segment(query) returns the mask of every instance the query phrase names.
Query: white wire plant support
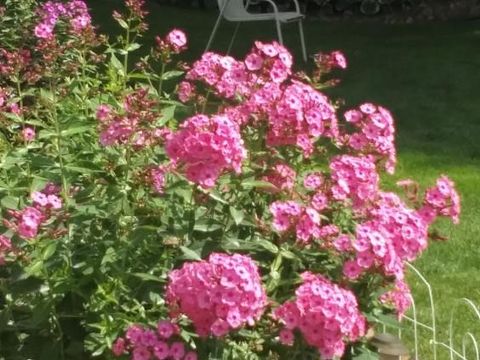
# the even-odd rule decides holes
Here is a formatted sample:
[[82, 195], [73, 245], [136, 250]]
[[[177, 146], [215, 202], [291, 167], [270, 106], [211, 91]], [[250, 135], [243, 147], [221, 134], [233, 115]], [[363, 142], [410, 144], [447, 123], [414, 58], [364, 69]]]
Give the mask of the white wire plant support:
[[[417, 276], [421, 283], [426, 289], [429, 297], [428, 301], [430, 309], [427, 323], [419, 321], [415, 299], [411, 296], [412, 306], [408, 314], [402, 318], [402, 329], [397, 330], [400, 338], [408, 332], [412, 333], [414, 345], [412, 352], [414, 360], [435, 360], [439, 359], [462, 360], [480, 360], [480, 340], [476, 338], [474, 332], [480, 333], [480, 309], [472, 300], [465, 298], [457, 299], [451, 309], [450, 317], [447, 332], [446, 339], [440, 339], [439, 330], [437, 326], [437, 320], [432, 286], [422, 274], [412, 265], [407, 263], [408, 268]], [[458, 333], [455, 337], [454, 319], [460, 311], [469, 312], [473, 315], [473, 321], [469, 326], [469, 330], [465, 332], [461, 338], [461, 343], [458, 345]], [[419, 336], [419, 330], [425, 331], [429, 337], [429, 354], [421, 353], [419, 349], [420, 339], [424, 339], [423, 335]], [[383, 326], [385, 332], [387, 326]]]

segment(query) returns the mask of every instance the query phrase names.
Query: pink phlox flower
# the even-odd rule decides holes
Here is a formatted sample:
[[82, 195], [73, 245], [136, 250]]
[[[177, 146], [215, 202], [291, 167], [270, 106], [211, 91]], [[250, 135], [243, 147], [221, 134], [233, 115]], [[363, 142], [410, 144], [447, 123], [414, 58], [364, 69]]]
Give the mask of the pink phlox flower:
[[227, 255], [213, 252], [207, 260], [193, 263], [185, 263], [181, 269], [172, 271], [169, 275], [169, 282], [167, 288], [167, 302], [172, 310], [176, 313], [183, 313], [192, 321], [199, 335], [203, 337], [209, 334], [220, 337], [235, 329], [239, 328], [247, 324], [253, 324], [262, 314], [266, 305], [266, 295], [261, 283], [257, 267], [250, 258], [242, 255]]

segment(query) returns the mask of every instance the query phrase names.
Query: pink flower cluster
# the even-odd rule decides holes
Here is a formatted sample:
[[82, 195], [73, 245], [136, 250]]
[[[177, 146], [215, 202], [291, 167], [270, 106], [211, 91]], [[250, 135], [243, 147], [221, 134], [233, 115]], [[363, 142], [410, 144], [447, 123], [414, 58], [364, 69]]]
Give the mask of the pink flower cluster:
[[361, 104], [359, 109], [348, 110], [345, 114], [346, 121], [353, 125], [359, 131], [347, 137], [347, 144], [356, 151], [363, 154], [370, 154], [386, 159], [385, 166], [388, 173], [392, 174], [395, 170], [396, 158], [396, 151], [394, 141], [395, 135], [394, 121], [390, 112], [384, 108], [370, 103]]
[[316, 275], [306, 272], [301, 275], [304, 283], [295, 291], [296, 296], [295, 300], [288, 301], [274, 310], [274, 317], [283, 323], [284, 328], [279, 339], [286, 345], [293, 345], [294, 338], [293, 331], [298, 328], [307, 343], [316, 348], [324, 360], [342, 356], [345, 350], [345, 341], [354, 341], [364, 335], [366, 322], [359, 310], [355, 295], [350, 291], [342, 288], [320, 275]]
[[149, 360], [153, 359], [164, 360], [197, 360], [197, 356], [196, 352], [187, 350], [183, 342], [178, 338], [179, 332], [178, 325], [166, 320], [162, 320], [158, 322], [156, 331], [137, 325], [131, 325], [127, 330], [125, 336], [117, 338], [112, 347], [113, 354], [118, 357], [127, 354], [131, 354], [131, 360]]
[[[8, 92], [4, 89], [0, 87], [0, 116], [2, 112], [15, 114], [17, 115], [21, 114], [22, 110], [20, 107], [18, 102], [14, 100], [14, 95]], [[0, 76], [2, 73], [2, 66], [1, 61], [2, 63], [1, 54], [1, 48], [0, 50]]]
[[[0, 48], [0, 74], [6, 76], [10, 76], [14, 75], [19, 72], [26, 70], [31, 64], [32, 60], [32, 52], [28, 49], [19, 49], [15, 51], [9, 51], [4, 48]], [[4, 98], [6, 95], [4, 91], [0, 87], [0, 97]], [[0, 101], [0, 108], [3, 104]]]
[[11, 221], [4, 219], [4, 224], [18, 233], [22, 237], [28, 239], [36, 237], [41, 225], [47, 221], [51, 216], [53, 211], [58, 210], [62, 208], [62, 201], [58, 194], [59, 190], [57, 186], [49, 184], [40, 192], [34, 192], [30, 195], [34, 206], [28, 206], [21, 210], [9, 210], [9, 214], [13, 217], [13, 221]]
[[299, 243], [307, 244], [314, 238], [319, 237], [320, 233], [320, 214], [314, 208], [301, 205], [294, 201], [285, 201], [287, 202], [276, 201], [271, 204], [269, 208], [273, 216], [273, 228], [277, 231], [282, 232], [286, 232], [290, 230], [295, 229], [296, 238]]
[[[275, 42], [271, 43], [256, 42], [250, 53], [246, 56], [244, 61], [238, 61], [231, 57], [210, 53], [204, 54], [201, 60], [196, 62], [186, 76], [187, 81], [202, 81], [212, 88], [216, 95], [229, 99], [240, 99], [244, 100], [240, 105], [228, 107], [224, 112], [241, 125], [247, 124], [249, 119], [266, 122], [268, 126], [267, 139], [267, 146], [273, 146], [294, 145], [300, 148], [306, 157], [312, 154], [314, 141], [321, 136], [333, 138], [338, 138], [338, 128], [335, 109], [326, 96], [322, 94], [310, 86], [294, 80], [287, 82], [292, 72], [292, 56], [284, 47]], [[193, 87], [188, 87], [184, 82], [180, 96], [183, 101], [192, 97]]]
[[313, 142], [321, 136], [336, 138], [338, 134], [337, 120], [334, 107], [330, 103], [327, 97], [308, 85], [296, 81], [282, 89], [275, 89], [275, 84], [271, 87], [265, 87], [254, 94], [251, 108], [257, 110], [259, 119], [266, 118], [268, 122], [267, 145], [271, 146], [294, 145], [301, 149], [305, 157], [309, 157], [313, 152]]
[[355, 279], [369, 269], [375, 267], [380, 269], [386, 276], [394, 276], [399, 280], [404, 279], [404, 262], [414, 260], [427, 246], [428, 226], [415, 210], [409, 209], [394, 193], [380, 193], [377, 205], [369, 210], [370, 220], [356, 226], [355, 237], [350, 245], [346, 239], [337, 239], [338, 251], [353, 251], [356, 259], [347, 261], [344, 265], [344, 274], [351, 279]]
[[229, 255], [218, 253], [212, 253], [206, 261], [185, 263], [181, 269], [172, 271], [169, 275], [169, 281], [166, 293], [166, 300], [174, 314], [185, 314], [193, 323], [198, 334], [203, 337], [211, 334], [218, 337], [224, 336], [232, 330], [238, 329], [246, 324], [253, 325], [262, 315], [267, 303], [266, 295], [262, 285], [257, 266], [249, 257], [237, 254]]
[[163, 194], [166, 180], [166, 174], [168, 171], [169, 167], [164, 165], [159, 165], [161, 166], [154, 167], [149, 169], [149, 179], [152, 186], [155, 191], [159, 194]]
[[139, 88], [134, 91], [125, 97], [122, 108], [116, 111], [109, 105], [102, 104], [97, 109], [96, 116], [99, 121], [100, 135], [100, 143], [104, 146], [124, 145], [130, 144], [135, 147], [140, 148], [160, 142], [164, 141], [165, 132], [165, 128], [156, 128], [155, 123], [159, 116], [155, 109], [159, 108], [158, 107], [157, 101], [150, 96], [147, 89], [143, 88]]
[[48, 1], [43, 5], [39, 11], [41, 20], [40, 21], [35, 28], [34, 32], [36, 37], [40, 39], [48, 40], [54, 38], [54, 29], [58, 21], [62, 18], [67, 18], [74, 32], [80, 32], [87, 28], [91, 27], [91, 20], [86, 3], [81, 0], [71, 0], [70, 2], [65, 3], [54, 1]]
[[232, 170], [237, 174], [241, 172], [242, 161], [246, 158], [246, 150], [240, 134], [240, 130], [238, 125], [225, 116], [219, 115], [209, 117], [205, 115], [197, 115], [188, 119], [180, 125], [180, 129], [167, 137], [166, 148], [166, 152], [170, 159], [176, 164], [180, 164], [185, 166], [185, 174], [187, 179], [205, 188], [209, 188], [214, 186], [216, 181], [223, 171]]
[[5, 256], [9, 254], [7, 253], [10, 253], [12, 249], [11, 239], [3, 235], [0, 235], [0, 265], [4, 265], [5, 263]]
[[251, 79], [250, 78], [252, 84], [260, 84], [267, 83], [271, 81], [277, 84], [284, 83], [292, 73], [293, 58], [287, 49], [275, 41], [271, 43], [263, 43], [257, 40], [250, 52], [245, 58], [244, 63], [246, 67], [252, 74]]
[[291, 190], [295, 187], [296, 172], [292, 168], [285, 164], [281, 163], [276, 163], [268, 173], [262, 180], [269, 182], [274, 185], [280, 190]]
[[249, 91], [248, 80], [248, 76], [245, 65], [241, 62], [236, 60], [232, 57], [219, 55], [211, 52], [207, 52], [202, 55], [201, 59], [194, 63], [191, 70], [186, 74], [186, 79], [190, 81], [198, 80], [204, 82], [214, 89], [216, 94], [229, 99], [238, 94], [247, 95]]
[[460, 206], [460, 198], [456, 190], [453, 182], [445, 175], [436, 180], [436, 187], [429, 188], [426, 192], [424, 200], [424, 206], [418, 211], [424, 220], [429, 224], [434, 221], [437, 216], [441, 216], [450, 217], [455, 224], [459, 224]]
[[397, 280], [394, 285], [394, 288], [380, 296], [380, 302], [387, 304], [391, 304], [396, 310], [399, 321], [412, 304], [412, 298], [410, 289], [407, 284], [407, 283], [401, 280]]
[[368, 202], [375, 200], [379, 187], [379, 178], [373, 157], [369, 156], [359, 156], [341, 155], [333, 158], [330, 164], [331, 173], [331, 177], [333, 184], [331, 190], [333, 199], [341, 201], [350, 198], [354, 208], [361, 208], [368, 204]]

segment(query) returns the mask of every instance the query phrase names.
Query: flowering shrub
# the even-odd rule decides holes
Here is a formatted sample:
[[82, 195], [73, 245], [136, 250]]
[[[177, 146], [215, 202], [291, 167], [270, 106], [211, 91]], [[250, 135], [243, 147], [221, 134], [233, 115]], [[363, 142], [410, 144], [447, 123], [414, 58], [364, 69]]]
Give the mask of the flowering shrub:
[[145, 359], [252, 359], [361, 358], [371, 353], [366, 331], [387, 316], [402, 317], [410, 305], [410, 291], [405, 280], [405, 262], [415, 260], [437, 236], [431, 227], [439, 216], [459, 221], [460, 201], [452, 181], [445, 175], [424, 192], [413, 180], [400, 181], [403, 193], [385, 192], [381, 186], [381, 172], [394, 173], [396, 160], [393, 116], [382, 106], [366, 103], [349, 110], [330, 100], [325, 89], [338, 83], [331, 73], [348, 67], [341, 51], [316, 55], [313, 74], [295, 72], [292, 55], [280, 44], [256, 42], [243, 60], [208, 52], [190, 66], [175, 61], [189, 44], [181, 28], [155, 38], [155, 46], [134, 64], [131, 55], [142, 47], [137, 41], [146, 31], [144, 0], [126, 0], [123, 9], [112, 14], [125, 34], [112, 43], [96, 33], [85, 3], [81, 0], [37, 2], [8, 0], [0, 9], [2, 44], [0, 51], [0, 199], [2, 221], [0, 231], [0, 355], [5, 358], [54, 358], [83, 359], [92, 357]]

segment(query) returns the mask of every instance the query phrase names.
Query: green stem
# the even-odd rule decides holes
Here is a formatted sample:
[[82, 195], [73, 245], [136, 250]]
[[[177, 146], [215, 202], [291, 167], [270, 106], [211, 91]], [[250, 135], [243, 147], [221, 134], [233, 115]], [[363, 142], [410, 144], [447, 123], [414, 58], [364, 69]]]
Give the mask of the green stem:
[[[19, 74], [17, 74], [16, 79], [16, 83], [17, 91], [19, 98], [20, 108], [21, 110], [20, 115], [22, 122], [22, 126], [25, 127], [25, 120], [23, 110], [23, 91], [22, 91], [20, 79]], [[31, 177], [31, 169], [30, 164], [27, 160], [26, 164], [27, 168], [27, 183]], [[23, 139], [25, 148], [26, 148], [28, 152], [28, 141], [25, 139]]]
[[129, 53], [128, 48], [130, 44], [130, 27], [131, 23], [129, 19], [128, 21], [128, 25], [126, 31], [125, 53], [124, 58], [124, 65], [123, 63], [124, 71], [124, 80], [123, 84], [124, 89], [126, 89], [128, 76], [128, 65]]
[[163, 61], [162, 64], [161, 68], [160, 77], [158, 91], [158, 96], [161, 97], [162, 95], [163, 80], [163, 76], [165, 72], [166, 65]]
[[62, 154], [62, 138], [60, 126], [58, 119], [56, 104], [56, 100], [54, 90], [51, 84], [51, 91], [53, 99], [53, 112], [52, 116], [56, 134], [55, 139], [55, 145], [59, 162], [61, 175], [62, 185], [62, 193], [66, 203], [67, 207], [69, 205], [68, 186], [64, 161]]
[[207, 105], [211, 92], [209, 89], [206, 95], [205, 100], [205, 101], [202, 106], [202, 110], [201, 113], [204, 114], [206, 110]]

